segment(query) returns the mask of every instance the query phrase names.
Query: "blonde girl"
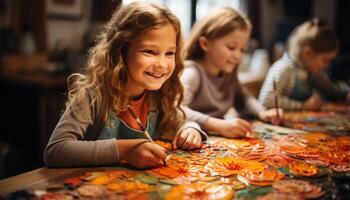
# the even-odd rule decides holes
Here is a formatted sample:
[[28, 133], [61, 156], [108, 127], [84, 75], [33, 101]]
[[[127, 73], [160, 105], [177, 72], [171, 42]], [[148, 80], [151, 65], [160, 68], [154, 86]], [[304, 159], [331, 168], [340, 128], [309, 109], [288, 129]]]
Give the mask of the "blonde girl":
[[[189, 122], [184, 123], [184, 115], [180, 108], [183, 89], [179, 80], [179, 74], [183, 69], [183, 64], [180, 58], [181, 45], [182, 41], [180, 24], [178, 18], [170, 12], [168, 8], [161, 4], [151, 4], [139, 2], [134, 2], [117, 9], [101, 34], [95, 47], [91, 49], [86, 70], [83, 74], [75, 74], [70, 77], [70, 84], [69, 97], [66, 110], [54, 130], [45, 151], [45, 163], [51, 167], [117, 164], [122, 161], [139, 168], [152, 167], [160, 164], [165, 159], [166, 153], [164, 148], [147, 140], [143, 133], [145, 127], [153, 139], [159, 138], [173, 139], [174, 148], [191, 149], [197, 148], [206, 137], [197, 124]], [[141, 121], [141, 125], [136, 120]]]
[[279, 103], [282, 108], [290, 110], [297, 110], [301, 109], [308, 110], [316, 110], [320, 108], [322, 103], [321, 97], [330, 100], [345, 100], [348, 93], [349, 89], [345, 87], [339, 87], [331, 82], [325, 74], [324, 70], [329, 64], [332, 59], [335, 58], [339, 48], [339, 42], [335, 33], [328, 25], [316, 18], [305, 22], [297, 27], [291, 34], [288, 40], [287, 50], [281, 59], [275, 62], [270, 69], [260, 92], [259, 99], [263, 105], [269, 108], [274, 107], [273, 92], [273, 79], [277, 84], [277, 94], [280, 100]]
[[226, 137], [240, 137], [251, 131], [251, 124], [247, 121], [238, 117], [225, 121], [224, 116], [230, 107], [234, 107], [242, 115], [246, 114], [267, 121], [272, 121], [278, 123], [275, 110], [267, 110], [253, 97], [244, 90], [238, 80], [237, 75], [237, 67], [242, 59], [245, 46], [250, 36], [251, 28], [250, 22], [238, 12], [231, 8], [223, 7], [214, 10], [200, 21], [196, 23], [188, 39], [185, 44], [184, 53], [185, 61], [185, 69], [181, 77], [181, 81], [185, 87], [184, 104], [184, 110], [189, 119], [199, 123], [206, 131]]

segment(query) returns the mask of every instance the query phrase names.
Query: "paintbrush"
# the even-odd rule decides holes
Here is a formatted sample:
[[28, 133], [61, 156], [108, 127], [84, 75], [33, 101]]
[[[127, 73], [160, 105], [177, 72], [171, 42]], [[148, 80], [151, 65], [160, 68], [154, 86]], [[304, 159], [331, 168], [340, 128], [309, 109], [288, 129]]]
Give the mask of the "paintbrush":
[[[127, 107], [129, 112], [130, 112], [132, 116], [135, 120], [142, 130], [147, 139], [152, 143], [154, 143], [154, 142], [146, 128], [142, 123], [140, 119], [136, 113], [135, 112], [129, 104]], [[167, 161], [163, 160], [163, 165], [166, 166], [166, 162]]]
[[279, 107], [277, 92], [277, 88], [275, 79], [273, 79], [273, 83], [274, 97], [274, 102], [276, 111], [276, 115], [279, 122], [280, 119], [279, 112], [278, 113]]

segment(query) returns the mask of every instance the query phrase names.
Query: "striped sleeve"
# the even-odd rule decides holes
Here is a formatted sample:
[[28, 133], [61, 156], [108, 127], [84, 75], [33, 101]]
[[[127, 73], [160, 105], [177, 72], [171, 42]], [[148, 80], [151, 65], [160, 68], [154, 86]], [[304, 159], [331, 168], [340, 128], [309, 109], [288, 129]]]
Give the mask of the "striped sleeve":
[[325, 72], [322, 72], [317, 74], [313, 74], [312, 79], [314, 86], [319, 93], [327, 100], [336, 100], [340, 101], [345, 100], [347, 95], [350, 91], [350, 89], [348, 85], [344, 83], [340, 82], [334, 82], [333, 84], [331, 80], [330, 80]]
[[292, 64], [285, 60], [279, 60], [271, 67], [267, 75], [259, 94], [259, 100], [268, 110], [275, 107], [274, 91], [273, 86], [273, 82], [275, 79], [277, 88], [276, 93], [279, 100], [279, 107], [288, 110], [294, 110], [302, 108], [302, 102], [291, 99], [288, 96], [295, 83], [292, 68]]

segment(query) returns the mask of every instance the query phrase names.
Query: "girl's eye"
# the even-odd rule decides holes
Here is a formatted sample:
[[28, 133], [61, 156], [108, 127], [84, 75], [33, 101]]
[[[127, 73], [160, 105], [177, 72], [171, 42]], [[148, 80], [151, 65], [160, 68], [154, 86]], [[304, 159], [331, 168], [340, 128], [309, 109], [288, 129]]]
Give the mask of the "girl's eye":
[[152, 50], [143, 50], [142, 52], [147, 54], [154, 55], [156, 54], [156, 52]]
[[237, 48], [233, 46], [228, 46], [226, 47], [230, 50], [235, 50]]
[[166, 54], [167, 56], [171, 56], [175, 55], [175, 52], [174, 52], [170, 51], [172, 52], [167, 52]]

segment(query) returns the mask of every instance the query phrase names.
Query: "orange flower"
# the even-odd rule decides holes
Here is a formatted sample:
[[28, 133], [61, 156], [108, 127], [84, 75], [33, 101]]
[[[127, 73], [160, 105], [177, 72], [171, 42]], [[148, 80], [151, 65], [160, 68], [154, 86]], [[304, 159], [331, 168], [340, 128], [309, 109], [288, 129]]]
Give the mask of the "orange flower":
[[206, 171], [210, 173], [213, 176], [227, 176], [239, 174], [241, 171], [246, 170], [257, 172], [261, 172], [265, 169], [265, 165], [256, 161], [248, 160], [243, 158], [223, 157], [225, 158], [220, 157], [216, 159], [209, 162], [208, 163], [205, 167]]
[[179, 164], [181, 163], [168, 162], [167, 166], [160, 166], [156, 168], [151, 169], [150, 172], [154, 174], [162, 176], [168, 178], [174, 178], [178, 177], [182, 175], [186, 175], [188, 172], [188, 167], [187, 165]]
[[317, 174], [318, 172], [318, 168], [316, 166], [308, 164], [304, 162], [300, 161], [294, 161], [290, 164], [289, 169], [290, 167], [290, 172], [295, 175], [304, 176], [313, 176]]
[[300, 180], [281, 180], [283, 181], [278, 181], [274, 183], [273, 183], [272, 187], [278, 192], [280, 192], [286, 194], [293, 194], [293, 196], [301, 196], [303, 200], [304, 199], [310, 199], [317, 198], [323, 195], [324, 193], [321, 188], [306, 181]]
[[288, 166], [291, 160], [291, 159], [286, 156], [276, 155], [275, 156], [271, 156], [267, 158], [267, 163], [274, 167], [278, 168], [286, 166]]
[[224, 185], [217, 184], [213, 184], [201, 182], [197, 182], [192, 184], [186, 185], [181, 185], [173, 187], [169, 193], [165, 194], [164, 199], [167, 200], [175, 200], [173, 199], [180, 200], [209, 200], [213, 199], [222, 200], [229, 200], [233, 198], [234, 193], [228, 186]]
[[253, 172], [246, 170], [239, 174], [238, 179], [247, 184], [247, 185], [251, 185], [264, 186], [272, 185], [274, 181], [280, 180], [286, 176], [282, 173], [281, 173], [274, 169], [265, 169], [264, 171], [260, 172]]
[[[139, 173], [139, 172], [136, 171], [120, 169], [121, 170], [114, 170], [106, 172], [96, 172], [96, 177], [91, 180], [90, 183], [93, 185], [104, 185], [109, 183], [115, 179], [125, 178], [132, 177]], [[92, 174], [94, 174], [93, 172]]]
[[126, 193], [135, 191], [140, 192], [151, 191], [153, 190], [152, 186], [149, 185], [145, 183], [139, 182], [114, 182], [116, 183], [111, 183], [107, 185], [107, 188], [110, 190], [114, 191], [118, 193]]
[[310, 133], [303, 135], [303, 138], [307, 140], [309, 144], [319, 144], [320, 142], [325, 140], [330, 137], [328, 134], [324, 133], [316, 132], [312, 132], [314, 133]]
[[233, 189], [235, 190], [239, 190], [247, 187], [248, 186], [244, 183], [240, 181], [235, 177], [221, 177], [220, 180], [220, 182], [229, 186]]
[[224, 147], [229, 148], [235, 150], [240, 149], [246, 146], [248, 146], [251, 144], [248, 142], [243, 140], [235, 139], [227, 139], [220, 141], [216, 142], [216, 145], [226, 146]]

